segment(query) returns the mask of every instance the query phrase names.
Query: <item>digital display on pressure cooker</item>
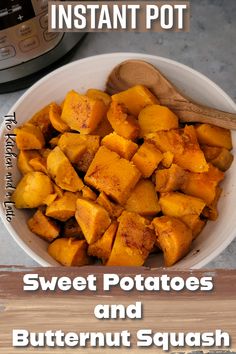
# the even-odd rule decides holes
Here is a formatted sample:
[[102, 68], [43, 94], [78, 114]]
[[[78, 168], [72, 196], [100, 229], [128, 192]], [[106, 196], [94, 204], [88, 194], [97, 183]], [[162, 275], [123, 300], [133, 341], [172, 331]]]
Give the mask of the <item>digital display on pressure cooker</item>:
[[35, 14], [31, 1], [25, 0], [0, 0], [0, 30], [8, 28], [16, 25], [35, 17]]

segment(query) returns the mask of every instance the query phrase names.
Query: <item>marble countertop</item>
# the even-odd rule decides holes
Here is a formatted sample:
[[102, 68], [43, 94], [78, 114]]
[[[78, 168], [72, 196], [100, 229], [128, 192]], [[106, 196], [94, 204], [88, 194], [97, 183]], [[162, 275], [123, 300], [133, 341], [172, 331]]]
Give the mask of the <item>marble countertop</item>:
[[[236, 87], [235, 83], [236, 73], [236, 0], [191, 0], [191, 29], [189, 33], [130, 33], [126, 32], [118, 33], [93, 33], [87, 35], [81, 45], [76, 48], [70, 60], [74, 60], [85, 57], [98, 54], [112, 52], [141, 52], [171, 58], [189, 66], [201, 72], [217, 83], [223, 89], [236, 101]], [[36, 266], [37, 264], [27, 256], [13, 240], [0, 221], [0, 265], [15, 264], [29, 266]], [[234, 240], [225, 251], [220, 254], [215, 260], [208, 264], [208, 268], [236, 268], [236, 240]], [[0, 95], [0, 116], [6, 114], [15, 101], [23, 94], [24, 90]]]

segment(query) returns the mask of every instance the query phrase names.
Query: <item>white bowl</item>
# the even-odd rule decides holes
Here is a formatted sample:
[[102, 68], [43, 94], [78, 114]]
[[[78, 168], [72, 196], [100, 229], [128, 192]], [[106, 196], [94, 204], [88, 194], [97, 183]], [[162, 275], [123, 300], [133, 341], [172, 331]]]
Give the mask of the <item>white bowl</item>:
[[[112, 53], [86, 58], [64, 66], [51, 73], [32, 86], [16, 103], [11, 109], [9, 113], [16, 112], [17, 125], [20, 125], [32, 116], [39, 109], [52, 101], [61, 102], [68, 90], [74, 89], [84, 93], [89, 88], [97, 88], [104, 89], [107, 76], [114, 67], [121, 62], [128, 59], [141, 59], [151, 63], [159, 69], [179, 88], [198, 102], [230, 112], [236, 112], [236, 105], [224, 91], [203, 75], [184, 65], [168, 59], [144, 54], [126, 53]], [[226, 174], [226, 178], [223, 184], [224, 191], [219, 204], [219, 218], [214, 222], [209, 222], [201, 234], [194, 243], [191, 252], [174, 266], [173, 269], [201, 268], [223, 251], [235, 237], [236, 231], [236, 210], [235, 206], [236, 194], [236, 167], [234, 163]], [[42, 266], [48, 266], [59, 265], [47, 254], [47, 243], [36, 236], [28, 230], [26, 223], [28, 211], [14, 209], [15, 216], [10, 223], [6, 219], [4, 201], [9, 200], [6, 196], [6, 186], [3, 182], [0, 187], [0, 198], [1, 202], [0, 215], [7, 229], [15, 240], [26, 253]], [[8, 171], [12, 173], [15, 186], [20, 176], [14, 159], [12, 169], [7, 169], [5, 165], [5, 134], [9, 132], [2, 123], [0, 140], [1, 138], [0, 167], [4, 177]], [[161, 267], [161, 255], [152, 257], [147, 263], [153, 267]], [[233, 143], [236, 147], [236, 133], [233, 131]]]

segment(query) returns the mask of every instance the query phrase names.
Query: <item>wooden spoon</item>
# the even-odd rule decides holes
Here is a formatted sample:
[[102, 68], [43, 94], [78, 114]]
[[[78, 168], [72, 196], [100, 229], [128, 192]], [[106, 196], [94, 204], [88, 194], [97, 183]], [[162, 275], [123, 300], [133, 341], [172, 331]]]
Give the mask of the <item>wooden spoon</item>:
[[197, 122], [213, 124], [228, 129], [236, 129], [236, 113], [229, 113], [205, 106], [195, 102], [191, 99], [179, 92], [177, 88], [170, 82], [166, 78], [159, 70], [147, 62], [139, 60], [128, 60], [123, 62], [114, 68], [108, 78], [107, 82], [106, 91], [110, 94], [114, 94], [138, 84], [144, 85], [150, 89], [157, 97], [161, 105], [169, 107], [179, 118], [183, 122]]

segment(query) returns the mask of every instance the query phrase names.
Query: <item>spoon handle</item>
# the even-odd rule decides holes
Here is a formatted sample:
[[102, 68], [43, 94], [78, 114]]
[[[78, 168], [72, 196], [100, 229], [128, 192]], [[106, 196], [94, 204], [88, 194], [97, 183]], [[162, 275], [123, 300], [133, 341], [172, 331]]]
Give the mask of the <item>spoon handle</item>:
[[221, 127], [229, 129], [236, 129], [236, 113], [230, 113], [218, 110], [214, 108], [210, 108], [206, 106], [193, 102], [184, 100], [178, 100], [167, 98], [163, 98], [159, 100], [161, 104], [166, 106], [176, 113], [176, 114], [182, 122], [192, 122], [207, 123], [215, 125]]

